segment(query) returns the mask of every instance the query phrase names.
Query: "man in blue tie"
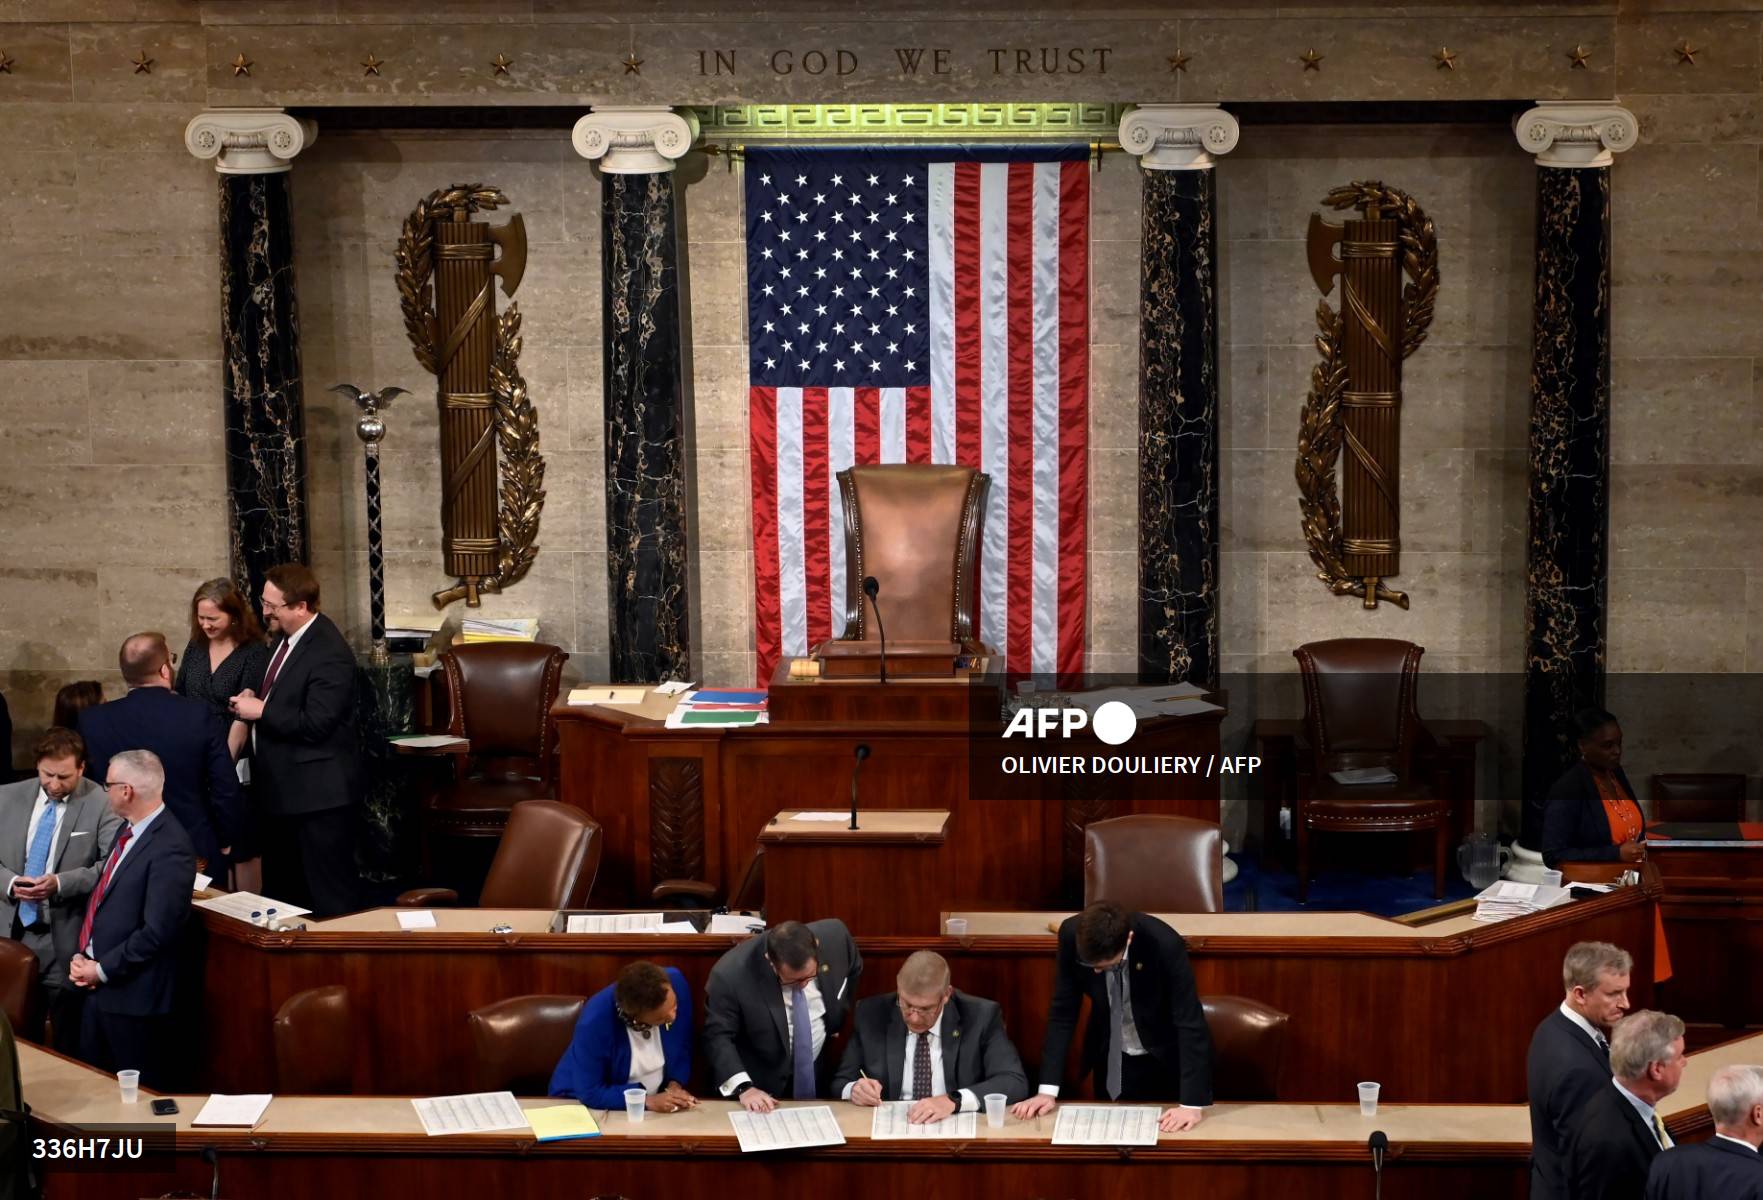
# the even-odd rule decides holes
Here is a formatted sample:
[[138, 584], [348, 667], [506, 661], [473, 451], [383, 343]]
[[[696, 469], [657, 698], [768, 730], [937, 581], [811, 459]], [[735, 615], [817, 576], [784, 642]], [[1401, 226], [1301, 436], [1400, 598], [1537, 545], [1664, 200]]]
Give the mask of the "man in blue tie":
[[704, 1041], [713, 1079], [724, 1096], [736, 1097], [749, 1112], [769, 1112], [780, 1098], [808, 1099], [825, 1094], [821, 1085], [832, 1064], [823, 1052], [854, 1004], [863, 961], [844, 923], [829, 919], [809, 923], [785, 922], [728, 950], [708, 976]]
[[104, 789], [85, 775], [86, 753], [82, 738], [70, 729], [50, 728], [35, 746], [36, 777], [0, 787], [0, 927], [36, 953], [49, 1004], [55, 1048], [71, 1055], [78, 1050], [83, 992], [67, 984], [68, 965], [75, 952], [87, 898], [122, 822], [107, 803]]

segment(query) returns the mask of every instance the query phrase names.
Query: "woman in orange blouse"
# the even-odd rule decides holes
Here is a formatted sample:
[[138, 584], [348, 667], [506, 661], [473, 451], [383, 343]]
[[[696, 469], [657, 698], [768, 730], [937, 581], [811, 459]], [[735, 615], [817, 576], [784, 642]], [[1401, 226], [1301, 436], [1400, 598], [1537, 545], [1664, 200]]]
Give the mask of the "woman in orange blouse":
[[1581, 761], [1570, 769], [1552, 787], [1546, 803], [1542, 853], [1546, 866], [1556, 869], [1562, 861], [1639, 862], [1644, 859], [1644, 817], [1621, 765], [1622, 731], [1615, 717], [1603, 709], [1589, 708], [1576, 714], [1574, 721]]

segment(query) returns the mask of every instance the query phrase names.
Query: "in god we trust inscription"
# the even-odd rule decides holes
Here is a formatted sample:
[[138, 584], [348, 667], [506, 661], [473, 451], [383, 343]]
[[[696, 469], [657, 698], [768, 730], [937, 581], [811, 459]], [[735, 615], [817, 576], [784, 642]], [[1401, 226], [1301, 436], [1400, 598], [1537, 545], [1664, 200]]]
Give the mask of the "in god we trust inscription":
[[963, 51], [950, 47], [892, 47], [893, 62], [876, 65], [873, 55], [867, 63], [859, 51], [846, 47], [781, 47], [752, 53], [732, 48], [701, 48], [696, 51], [696, 73], [700, 76], [733, 76], [746, 72], [767, 72], [776, 76], [849, 77], [868, 67], [870, 73], [890, 73], [902, 78], [922, 76], [950, 76], [962, 71], [995, 76], [1107, 76], [1114, 47], [1046, 46], [1005, 46]]

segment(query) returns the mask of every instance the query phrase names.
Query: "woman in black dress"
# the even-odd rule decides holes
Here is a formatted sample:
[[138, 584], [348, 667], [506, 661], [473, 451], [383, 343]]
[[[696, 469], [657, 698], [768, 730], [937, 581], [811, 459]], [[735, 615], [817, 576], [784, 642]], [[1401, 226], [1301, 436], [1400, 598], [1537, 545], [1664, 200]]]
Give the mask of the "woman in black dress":
[[260, 689], [270, 655], [259, 620], [244, 596], [229, 578], [220, 578], [203, 583], [193, 595], [191, 611], [191, 639], [179, 663], [173, 689], [180, 694], [207, 702], [229, 722], [228, 747], [237, 760], [244, 746], [248, 730], [245, 723], [229, 719], [228, 699], [244, 689]]

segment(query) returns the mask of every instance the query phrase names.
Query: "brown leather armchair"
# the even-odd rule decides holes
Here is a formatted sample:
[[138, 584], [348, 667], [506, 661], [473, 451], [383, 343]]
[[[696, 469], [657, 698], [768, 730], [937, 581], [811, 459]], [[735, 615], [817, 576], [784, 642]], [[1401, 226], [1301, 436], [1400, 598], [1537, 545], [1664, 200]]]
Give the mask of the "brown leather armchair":
[[[597, 874], [604, 846], [601, 826], [580, 809], [554, 800], [529, 800], [515, 804], [482, 889], [478, 906], [486, 908], [579, 908], [584, 906]], [[459, 893], [448, 888], [429, 887], [406, 890], [396, 902], [404, 907], [426, 907], [456, 903]]]
[[727, 897], [726, 904], [716, 886], [708, 882], [688, 879], [668, 879], [652, 887], [651, 898], [656, 903], [675, 908], [701, 909], [715, 907], [725, 907], [732, 911], [758, 911], [763, 908], [765, 869], [763, 846], [756, 848], [738, 885]]
[[1740, 773], [1667, 773], [1651, 775], [1650, 792], [1654, 820], [1664, 822], [1739, 822], [1745, 819], [1747, 777]]
[[16, 1037], [25, 1040], [40, 1043], [44, 1040], [44, 1022], [46, 998], [40, 979], [40, 968], [36, 953], [19, 941], [4, 937], [0, 942], [0, 1009], [8, 1019]]
[[424, 800], [422, 838], [423, 868], [428, 873], [432, 837], [499, 837], [512, 808], [523, 800], [554, 798], [556, 729], [549, 712], [558, 697], [566, 651], [545, 643], [499, 642], [457, 646], [442, 653], [438, 660], [445, 683], [448, 724], [444, 732], [470, 741], [469, 753], [455, 759], [454, 778]]
[[[1424, 735], [1416, 704], [1418, 670], [1423, 647], [1396, 639], [1348, 638], [1308, 643], [1293, 651], [1301, 669], [1305, 699], [1305, 727], [1310, 753], [1309, 769], [1298, 772], [1297, 809], [1292, 820], [1297, 843], [1299, 899], [1307, 899], [1311, 862], [1311, 832], [1409, 832], [1430, 830], [1434, 836], [1434, 897], [1443, 897], [1451, 826], [1449, 793], [1429, 762], [1423, 764], [1417, 754]], [[1383, 767], [1397, 775], [1393, 784], [1342, 785], [1329, 776], [1337, 770]]]
[[1279, 1086], [1289, 1015], [1251, 999], [1231, 995], [1201, 996], [1201, 1003], [1214, 1047], [1214, 1096], [1218, 1101], [1278, 1101]]
[[897, 645], [958, 643], [964, 651], [980, 649], [973, 623], [975, 607], [975, 571], [990, 477], [969, 467], [922, 464], [888, 464], [851, 467], [837, 474], [844, 514], [847, 581], [845, 604], [846, 627], [839, 641], [875, 641], [862, 581], [873, 575], [881, 585], [890, 656]]
[[277, 1069], [277, 1092], [285, 1094], [340, 1095], [352, 1092], [352, 1071], [355, 1058], [353, 1025], [348, 990], [344, 985], [331, 985], [299, 991], [282, 1004], [273, 1020], [273, 1037]]
[[1218, 824], [1195, 819], [1160, 815], [1131, 815], [1090, 823], [1085, 830], [1084, 867], [1084, 904], [1110, 900], [1132, 911], [1159, 913], [1211, 913], [1223, 911], [1222, 838]]
[[546, 1096], [552, 1074], [570, 1043], [586, 997], [562, 995], [526, 995], [506, 999], [472, 1011], [467, 1015], [473, 1046], [474, 1088], [479, 1091], [511, 1091], [518, 1096]]

